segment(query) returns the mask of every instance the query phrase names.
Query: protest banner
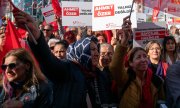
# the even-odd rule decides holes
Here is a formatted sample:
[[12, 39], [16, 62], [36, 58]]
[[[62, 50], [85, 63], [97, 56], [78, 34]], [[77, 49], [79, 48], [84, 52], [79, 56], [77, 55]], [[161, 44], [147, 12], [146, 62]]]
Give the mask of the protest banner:
[[[122, 24], [123, 24], [123, 18], [129, 15], [130, 15], [132, 5], [132, 1], [134, 0], [126, 0], [126, 1], [122, 3], [122, 1], [116, 0], [94, 0], [93, 3], [93, 8], [92, 23], [92, 27], [93, 31], [105, 30], [120, 29]], [[137, 27], [136, 12], [136, 5], [134, 5], [132, 11], [131, 17], [132, 27], [135, 28]]]
[[65, 26], [92, 26], [92, 2], [75, 2], [63, 1], [61, 2], [62, 4], [62, 25]]
[[147, 43], [152, 40], [156, 40], [160, 42], [161, 44], [162, 42], [164, 38], [164, 37], [168, 35], [166, 27], [166, 23], [164, 22], [159, 22], [153, 23], [149, 22], [145, 22], [143, 23], [139, 23], [137, 24], [138, 28], [136, 29], [134, 29], [133, 43], [133, 47], [142, 47], [144, 48]]
[[46, 7], [45, 8], [41, 8], [41, 10], [47, 24], [48, 24], [55, 21], [53, 20], [55, 19], [54, 16], [54, 11], [51, 4]]

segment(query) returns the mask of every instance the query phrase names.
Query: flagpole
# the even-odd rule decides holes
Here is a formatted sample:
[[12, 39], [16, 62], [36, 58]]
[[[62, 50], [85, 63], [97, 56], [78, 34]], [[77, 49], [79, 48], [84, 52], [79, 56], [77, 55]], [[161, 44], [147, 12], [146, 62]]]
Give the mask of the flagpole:
[[131, 9], [130, 13], [129, 18], [131, 18], [132, 10], [133, 12], [133, 7], [135, 0], [132, 1]]
[[29, 33], [35, 45], [37, 45], [37, 42], [34, 37], [32, 33], [28, 27], [26, 23], [25, 26], [25, 27]]

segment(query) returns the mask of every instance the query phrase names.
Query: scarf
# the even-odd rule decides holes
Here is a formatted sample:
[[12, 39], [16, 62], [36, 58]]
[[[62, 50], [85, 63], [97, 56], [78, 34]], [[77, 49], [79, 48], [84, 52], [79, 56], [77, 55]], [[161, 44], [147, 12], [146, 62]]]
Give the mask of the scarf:
[[93, 36], [88, 36], [90, 37], [82, 38], [81, 40], [77, 41], [74, 43], [69, 45], [68, 49], [67, 50], [67, 59], [73, 62], [77, 65], [79, 66], [82, 71], [86, 75], [88, 76], [88, 72], [89, 72], [93, 73], [91, 72], [92, 70], [92, 62], [90, 46], [91, 42], [92, 41], [96, 43], [97, 42], [97, 38]]
[[142, 87], [142, 100], [140, 106], [140, 108], [153, 108], [153, 103], [151, 91], [151, 85], [152, 73], [151, 69], [148, 69], [146, 75], [145, 79], [145, 83]]
[[[159, 61], [158, 66], [155, 73], [154, 70], [153, 73], [154, 74], [155, 74], [163, 79], [164, 79], [165, 75], [164, 74], [164, 70], [162, 65], [162, 61]], [[149, 62], [148, 65], [149, 63], [148, 67], [153, 70], [152, 64], [153, 65], [149, 60]]]

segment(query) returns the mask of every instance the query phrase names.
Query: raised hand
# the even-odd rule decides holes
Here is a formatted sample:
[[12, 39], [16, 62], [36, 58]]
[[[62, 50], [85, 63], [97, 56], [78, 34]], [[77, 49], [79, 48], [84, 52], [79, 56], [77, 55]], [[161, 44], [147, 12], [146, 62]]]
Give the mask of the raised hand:
[[131, 26], [132, 22], [131, 24], [130, 17], [128, 16], [124, 18], [123, 21], [122, 29], [123, 33], [122, 32], [120, 44], [124, 46], [127, 46], [128, 45], [128, 41], [131, 39], [131, 35], [132, 31]]
[[[16, 10], [18, 11], [14, 11], [13, 13], [15, 20], [15, 22], [18, 27], [26, 30], [25, 23], [27, 26], [28, 27], [35, 38], [36, 39], [38, 39], [40, 36], [40, 31], [37, 25], [37, 24], [33, 18], [28, 14], [20, 10]], [[31, 40], [31, 37], [30, 38]]]

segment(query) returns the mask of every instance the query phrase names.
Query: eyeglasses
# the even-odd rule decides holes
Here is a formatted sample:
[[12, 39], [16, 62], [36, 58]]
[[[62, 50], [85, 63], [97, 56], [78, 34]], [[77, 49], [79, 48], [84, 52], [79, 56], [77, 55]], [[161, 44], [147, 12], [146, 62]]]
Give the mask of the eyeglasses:
[[158, 51], [162, 49], [158, 48], [151, 48], [148, 50], [154, 50]]
[[101, 52], [100, 55], [102, 57], [109, 56], [107, 57], [112, 57], [113, 54], [110, 52]]
[[48, 29], [47, 29], [43, 29], [43, 31], [52, 31]]
[[10, 70], [11, 68], [11, 70], [15, 68], [17, 64], [15, 63], [11, 63], [7, 65], [4, 65], [6, 64], [1, 65], [1, 68], [4, 72], [7, 68], [8, 66]]

